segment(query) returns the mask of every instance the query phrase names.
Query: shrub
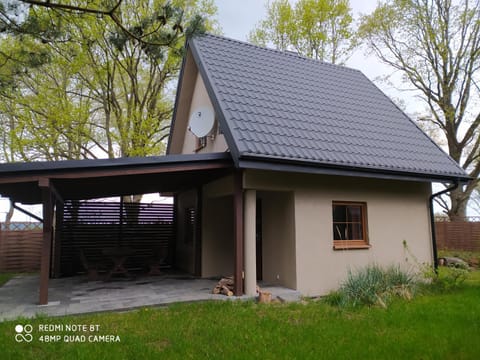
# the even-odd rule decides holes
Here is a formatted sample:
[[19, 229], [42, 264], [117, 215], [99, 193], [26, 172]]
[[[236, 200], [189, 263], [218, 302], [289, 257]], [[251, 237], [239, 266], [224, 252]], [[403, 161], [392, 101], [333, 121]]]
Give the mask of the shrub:
[[436, 287], [437, 289], [442, 290], [447, 290], [458, 287], [465, 281], [468, 275], [469, 270], [462, 267], [457, 267], [453, 265], [441, 268], [440, 267], [438, 274], [434, 279], [432, 285]]
[[379, 305], [385, 308], [392, 297], [398, 297], [412, 299], [416, 283], [415, 277], [411, 274], [403, 270], [398, 266], [391, 266], [387, 268], [383, 268], [375, 264], [373, 264], [355, 271], [349, 271], [347, 278], [341, 286], [339, 290], [330, 294], [326, 297], [326, 301], [333, 305], [348, 306], [371, 305]]

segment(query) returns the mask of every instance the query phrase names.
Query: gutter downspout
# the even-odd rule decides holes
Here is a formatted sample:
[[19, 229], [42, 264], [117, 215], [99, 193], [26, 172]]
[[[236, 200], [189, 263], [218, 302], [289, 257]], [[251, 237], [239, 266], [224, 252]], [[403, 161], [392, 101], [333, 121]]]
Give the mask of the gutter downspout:
[[438, 257], [436, 237], [435, 226], [434, 210], [433, 203], [435, 197], [442, 195], [446, 193], [454, 190], [458, 188], [459, 184], [458, 180], [456, 180], [452, 186], [439, 192], [433, 194], [429, 196], [430, 210], [431, 232], [433, 253], [434, 261], [434, 269], [435, 273], [438, 273]]

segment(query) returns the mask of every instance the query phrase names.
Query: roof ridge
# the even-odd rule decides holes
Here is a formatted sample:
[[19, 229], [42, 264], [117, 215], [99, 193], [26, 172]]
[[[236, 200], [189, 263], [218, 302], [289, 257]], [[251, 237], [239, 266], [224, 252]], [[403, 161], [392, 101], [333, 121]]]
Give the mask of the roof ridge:
[[258, 49], [264, 51], [274, 52], [282, 55], [287, 56], [294, 57], [299, 59], [308, 61], [320, 65], [330, 66], [346, 71], [357, 72], [361, 72], [361, 70], [349, 67], [343, 65], [330, 63], [322, 60], [310, 58], [288, 50], [281, 50], [263, 46], [254, 44], [247, 41], [240, 40], [227, 37], [215, 34], [209, 33], [204, 33], [193, 36], [196, 37], [210, 37], [232, 42], [241, 44]]

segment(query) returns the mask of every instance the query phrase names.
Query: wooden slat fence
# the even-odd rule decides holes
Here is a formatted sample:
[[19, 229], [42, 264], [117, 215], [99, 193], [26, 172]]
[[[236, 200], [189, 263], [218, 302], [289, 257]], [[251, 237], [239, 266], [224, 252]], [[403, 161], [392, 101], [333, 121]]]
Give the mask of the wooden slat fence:
[[[66, 201], [64, 205], [63, 219], [57, 217], [59, 224], [56, 230], [56, 235], [60, 240], [61, 244], [60, 257], [60, 275], [72, 275], [84, 271], [79, 259], [79, 249], [83, 250], [90, 261], [105, 262], [108, 268], [108, 260], [103, 257], [102, 252], [104, 248], [121, 246], [134, 248], [135, 256], [131, 257], [126, 264], [130, 268], [140, 268], [146, 266], [146, 262], [152, 255], [154, 251], [167, 251], [175, 238], [174, 217], [174, 208], [172, 204], [124, 204], [120, 213], [120, 203], [108, 202], [72, 202]], [[4, 224], [0, 224], [0, 272], [34, 272], [39, 270], [42, 238], [41, 224], [25, 225], [11, 223], [7, 228]]]
[[437, 241], [437, 245], [439, 249], [474, 251], [480, 251], [480, 217], [470, 217], [468, 218], [463, 218], [452, 221], [443, 218], [437, 219], [435, 224]]
[[4, 230], [4, 226], [0, 231], [0, 272], [37, 272], [40, 268], [41, 246], [42, 238], [42, 230]]
[[[63, 224], [60, 228], [61, 246], [60, 268], [62, 275], [73, 275], [83, 271], [79, 256], [80, 249], [84, 252], [89, 261], [108, 264], [108, 260], [102, 254], [103, 249], [113, 247], [129, 247], [135, 250], [135, 256], [130, 257], [126, 263], [127, 267], [132, 269], [145, 267], [149, 257], [151, 257], [153, 252], [162, 249], [168, 252], [169, 246], [175, 237], [174, 218], [174, 208], [172, 204], [133, 204], [125, 203], [122, 207], [120, 203], [112, 202], [82, 202], [79, 207], [77, 203], [65, 202]], [[138, 216], [132, 216], [135, 212]]]

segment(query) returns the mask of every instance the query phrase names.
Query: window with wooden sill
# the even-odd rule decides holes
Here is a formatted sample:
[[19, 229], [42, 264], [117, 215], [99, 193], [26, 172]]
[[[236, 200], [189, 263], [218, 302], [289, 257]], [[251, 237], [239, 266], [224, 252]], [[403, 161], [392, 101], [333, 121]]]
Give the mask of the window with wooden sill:
[[335, 201], [332, 203], [333, 223], [333, 246], [334, 250], [342, 250], [365, 249], [371, 248], [368, 241], [367, 222], [367, 205], [363, 202], [355, 202]]

